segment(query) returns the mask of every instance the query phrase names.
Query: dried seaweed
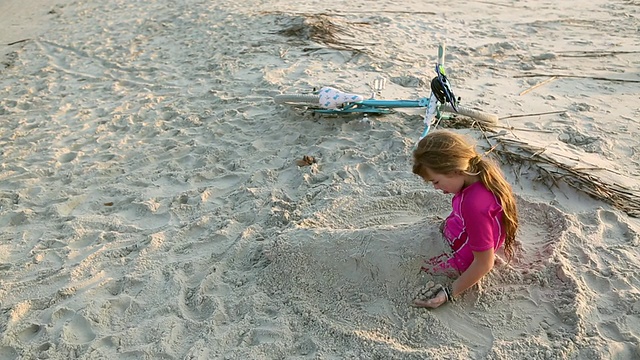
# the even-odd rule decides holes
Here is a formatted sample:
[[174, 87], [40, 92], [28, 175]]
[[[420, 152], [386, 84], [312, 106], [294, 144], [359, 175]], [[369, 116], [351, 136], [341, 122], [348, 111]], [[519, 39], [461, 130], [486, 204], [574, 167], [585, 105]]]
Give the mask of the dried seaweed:
[[11, 42], [6, 45], [10, 46], [31, 40], [32, 39], [27, 38], [25, 39], [23, 39]]
[[552, 76], [552, 77], [545, 80], [536, 84], [525, 90], [520, 93], [519, 95], [522, 96], [542, 86], [551, 82], [555, 81], [557, 78], [556, 76]]
[[640, 53], [640, 51], [603, 51], [597, 50], [599, 51], [566, 51], [557, 53], [557, 57], [568, 57], [572, 58], [581, 57], [605, 57], [621, 55], [634, 54]]
[[619, 82], [640, 83], [640, 80], [630, 79], [623, 79], [613, 78], [594, 76], [576, 75], [570, 74], [552, 74], [530, 73], [519, 75], [514, 76], [514, 78], [539, 77], [543, 77], [566, 78], [575, 78], [597, 80], [602, 81]]
[[535, 116], [547, 115], [558, 114], [566, 113], [566, 110], [561, 110], [559, 111], [553, 111], [537, 113], [533, 113], [517, 114], [500, 117], [499, 120], [502, 120], [514, 118], [528, 117]]
[[[305, 42], [313, 42], [324, 45], [331, 49], [349, 51], [355, 53], [366, 53], [369, 46], [376, 45], [364, 41], [358, 37], [357, 31], [371, 24], [365, 21], [348, 21], [336, 18], [328, 14], [308, 14], [302, 13], [292, 17], [289, 15], [287, 27], [282, 30], [278, 31], [279, 34]], [[306, 48], [303, 50], [308, 52], [321, 50], [323, 48]]]
[[598, 171], [612, 171], [608, 169], [595, 167], [575, 167], [559, 161], [545, 153], [545, 148], [538, 147], [519, 140], [495, 137], [493, 145], [487, 137], [491, 150], [506, 164], [512, 165], [517, 164], [522, 165], [526, 164], [538, 171], [539, 175], [535, 180], [541, 181], [550, 187], [558, 187], [558, 183], [562, 182], [579, 191], [610, 204], [615, 207], [634, 217], [640, 217], [640, 193], [622, 185], [608, 181], [604, 181], [594, 173]]

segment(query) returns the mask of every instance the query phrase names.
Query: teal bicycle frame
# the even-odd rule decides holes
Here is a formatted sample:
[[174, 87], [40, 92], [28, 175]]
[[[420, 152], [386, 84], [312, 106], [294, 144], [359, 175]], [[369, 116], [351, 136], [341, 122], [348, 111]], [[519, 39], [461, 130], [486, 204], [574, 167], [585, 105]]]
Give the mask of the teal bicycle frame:
[[339, 109], [314, 109], [314, 112], [328, 114], [351, 113], [381, 113], [385, 114], [390, 113], [392, 108], [420, 108], [427, 107], [429, 103], [429, 99], [425, 97], [414, 100], [388, 100], [368, 99], [358, 102], [350, 103]]

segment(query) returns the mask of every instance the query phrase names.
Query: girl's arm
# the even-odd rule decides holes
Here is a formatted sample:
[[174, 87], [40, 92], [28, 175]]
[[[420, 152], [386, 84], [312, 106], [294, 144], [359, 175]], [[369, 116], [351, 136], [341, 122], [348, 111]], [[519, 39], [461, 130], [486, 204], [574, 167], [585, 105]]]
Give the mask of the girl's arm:
[[489, 249], [489, 250], [478, 252], [473, 251], [474, 259], [469, 268], [462, 273], [460, 277], [453, 282], [452, 289], [453, 296], [455, 297], [474, 285], [493, 268], [495, 255], [493, 249]]
[[[461, 276], [452, 284], [452, 294], [454, 298], [475, 284], [493, 268], [495, 255], [493, 249], [480, 252], [473, 252], [474, 256], [474, 260], [467, 270], [463, 272]], [[444, 290], [442, 290], [434, 297], [427, 300], [416, 299], [412, 302], [414, 306], [421, 307], [435, 308], [447, 302], [447, 296]]]

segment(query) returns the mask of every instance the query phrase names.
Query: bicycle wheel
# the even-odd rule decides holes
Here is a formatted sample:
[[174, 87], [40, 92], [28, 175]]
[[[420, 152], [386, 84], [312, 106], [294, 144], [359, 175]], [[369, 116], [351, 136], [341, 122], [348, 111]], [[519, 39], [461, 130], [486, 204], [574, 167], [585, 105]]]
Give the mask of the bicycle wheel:
[[487, 113], [480, 111], [468, 108], [462, 106], [458, 106], [458, 110], [457, 112], [453, 109], [451, 105], [447, 103], [444, 105], [443, 110], [444, 111], [455, 114], [457, 113], [471, 118], [485, 125], [490, 126], [498, 124], [498, 116], [494, 114]]
[[319, 106], [320, 100], [320, 95], [310, 94], [280, 94], [274, 96], [274, 102], [280, 104], [291, 104], [308, 105], [312, 105]]

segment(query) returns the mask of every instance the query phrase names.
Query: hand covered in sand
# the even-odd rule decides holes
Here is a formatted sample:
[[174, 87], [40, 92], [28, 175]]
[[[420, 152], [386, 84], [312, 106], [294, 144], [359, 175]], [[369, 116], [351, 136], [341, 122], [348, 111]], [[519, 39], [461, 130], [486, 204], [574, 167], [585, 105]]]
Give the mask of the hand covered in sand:
[[439, 284], [435, 284], [433, 281], [429, 281], [419, 292], [415, 299], [413, 301], [413, 306], [417, 307], [436, 308], [447, 302], [447, 296], [443, 286]]

